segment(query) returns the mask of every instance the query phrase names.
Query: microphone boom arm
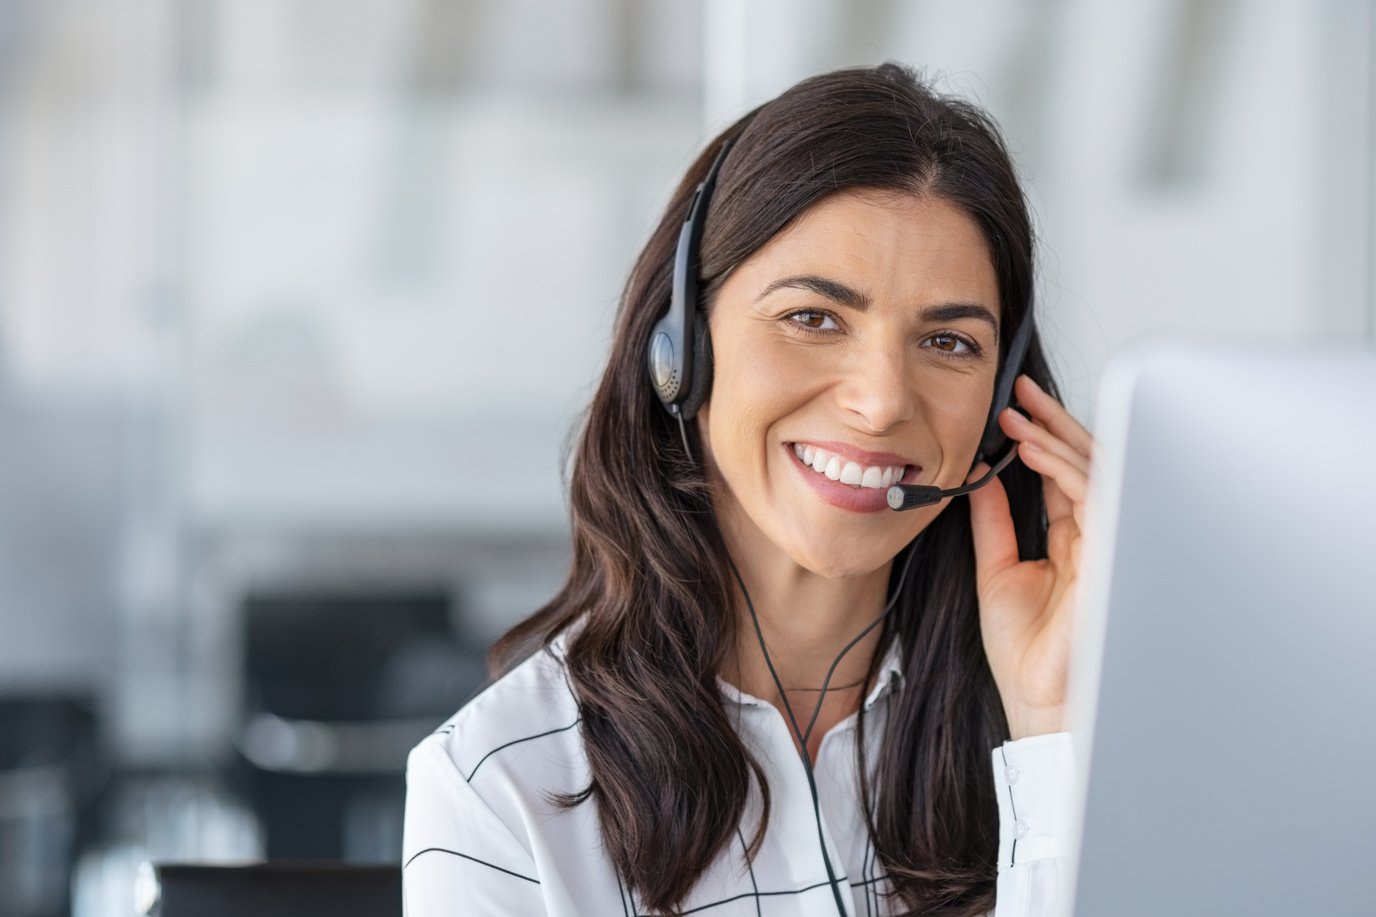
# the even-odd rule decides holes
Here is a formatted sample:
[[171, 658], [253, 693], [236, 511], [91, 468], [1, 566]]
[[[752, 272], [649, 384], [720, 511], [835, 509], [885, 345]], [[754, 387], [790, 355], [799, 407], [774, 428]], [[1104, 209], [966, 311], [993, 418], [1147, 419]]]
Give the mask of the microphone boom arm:
[[1011, 464], [1017, 455], [1018, 442], [1013, 442], [1003, 456], [978, 480], [956, 488], [944, 489], [931, 485], [892, 485], [887, 492], [888, 507], [896, 511], [902, 511], [918, 507], [937, 503], [944, 499], [966, 494], [984, 486]]

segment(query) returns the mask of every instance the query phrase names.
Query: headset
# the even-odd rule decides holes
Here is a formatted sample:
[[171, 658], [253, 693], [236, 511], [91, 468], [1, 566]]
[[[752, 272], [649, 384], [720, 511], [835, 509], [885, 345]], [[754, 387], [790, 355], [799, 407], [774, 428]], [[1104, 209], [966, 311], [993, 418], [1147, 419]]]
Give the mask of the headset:
[[[720, 170], [734, 142], [729, 139], [723, 143], [703, 180], [696, 186], [680, 230], [674, 258], [670, 306], [653, 328], [645, 352], [650, 383], [664, 409], [677, 421], [687, 455], [693, 457], [686, 426], [704, 404], [711, 389], [713, 370], [712, 350], [705, 315], [698, 302], [699, 251], [706, 211]], [[845, 655], [888, 616], [901, 594], [913, 558], [915, 541], [908, 549], [899, 578], [883, 611], [843, 648], [828, 669], [806, 731], [800, 727], [772, 661], [755, 608], [741, 574], [728, 553], [727, 562], [743, 594], [768, 671], [783, 701], [788, 723], [799, 744], [800, 756], [811, 792], [821, 854], [839, 915], [847, 916], [840, 883], [826, 848], [815, 776], [806, 746], [819, 716], [832, 677]], [[1014, 382], [1024, 363], [1035, 326], [1030, 308], [1014, 335], [996, 381], [994, 396], [976, 457], [978, 463], [1005, 446], [1007, 438], [998, 424], [998, 415], [1010, 404]], [[1017, 453], [1017, 443], [1012, 443], [979, 480], [949, 490], [932, 485], [893, 485], [886, 494], [889, 507], [898, 512], [978, 490], [1011, 464]]]
[[696, 188], [680, 231], [674, 260], [670, 307], [654, 327], [646, 350], [651, 384], [666, 410], [682, 424], [695, 416], [709, 394], [712, 380], [713, 360], [705, 316], [698, 306], [698, 254], [707, 204], [714, 189], [718, 173], [732, 145], [728, 139], [717, 154], [704, 179]]

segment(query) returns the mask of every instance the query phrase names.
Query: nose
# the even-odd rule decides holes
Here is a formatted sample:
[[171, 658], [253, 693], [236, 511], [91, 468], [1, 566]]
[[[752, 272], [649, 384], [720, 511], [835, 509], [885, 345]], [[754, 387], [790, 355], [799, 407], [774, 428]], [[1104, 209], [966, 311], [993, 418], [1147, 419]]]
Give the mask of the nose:
[[837, 390], [840, 406], [854, 415], [867, 431], [878, 435], [913, 417], [916, 398], [908, 355], [901, 344], [887, 342], [880, 345], [857, 350], [845, 369], [845, 374]]

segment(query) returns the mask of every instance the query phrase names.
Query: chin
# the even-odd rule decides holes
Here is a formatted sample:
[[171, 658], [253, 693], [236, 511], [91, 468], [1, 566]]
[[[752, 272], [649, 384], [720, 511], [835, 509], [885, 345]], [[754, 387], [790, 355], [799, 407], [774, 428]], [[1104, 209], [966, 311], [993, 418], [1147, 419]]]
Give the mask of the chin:
[[870, 549], [863, 551], [856, 551], [853, 546], [849, 549], [836, 550], [817, 545], [794, 545], [785, 550], [799, 566], [818, 576], [837, 580], [870, 574], [891, 561], [902, 547], [901, 544], [892, 551]]

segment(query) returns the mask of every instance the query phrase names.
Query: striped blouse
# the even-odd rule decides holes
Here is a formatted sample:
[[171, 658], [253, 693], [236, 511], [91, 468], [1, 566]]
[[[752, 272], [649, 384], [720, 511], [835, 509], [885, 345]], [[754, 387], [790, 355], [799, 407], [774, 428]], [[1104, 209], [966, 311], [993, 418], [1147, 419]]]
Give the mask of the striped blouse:
[[[551, 803], [550, 794], [582, 791], [589, 779], [576, 702], [563, 672], [559, 640], [498, 680], [410, 752], [403, 855], [405, 912], [409, 917], [448, 915], [630, 915], [647, 913], [603, 855], [595, 802], [564, 810]], [[721, 682], [724, 698], [736, 708], [739, 733], [767, 775], [774, 801], [764, 842], [752, 863], [745, 856], [746, 843], [759, 819], [758, 798], [749, 800], [736, 839], [705, 872], [683, 904], [681, 913], [725, 917], [732, 915], [836, 915], [836, 903], [822, 859], [811, 794], [788, 727], [776, 707]], [[1067, 814], [1075, 767], [1068, 734], [1058, 733], [1009, 742], [991, 752], [1000, 821], [996, 917], [1052, 915], [1066, 891]], [[833, 727], [822, 740], [815, 767], [825, 843], [834, 869], [850, 895], [842, 895], [851, 915], [888, 915], [887, 882], [861, 815], [855, 769], [854, 714]], [[895, 681], [902, 678], [897, 653], [890, 653], [867, 700], [867, 743], [874, 752]]]

